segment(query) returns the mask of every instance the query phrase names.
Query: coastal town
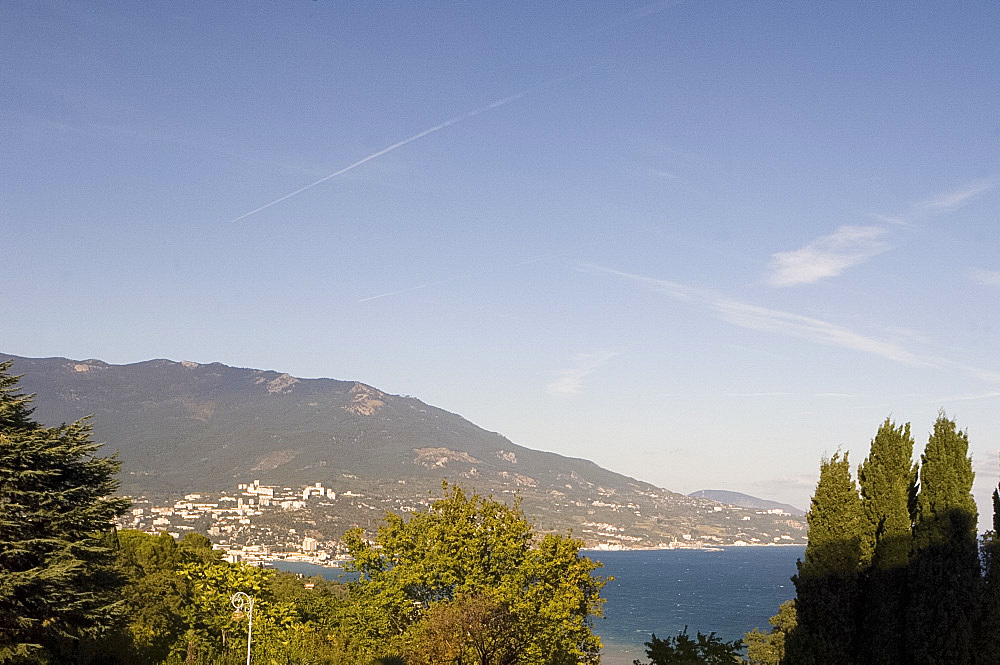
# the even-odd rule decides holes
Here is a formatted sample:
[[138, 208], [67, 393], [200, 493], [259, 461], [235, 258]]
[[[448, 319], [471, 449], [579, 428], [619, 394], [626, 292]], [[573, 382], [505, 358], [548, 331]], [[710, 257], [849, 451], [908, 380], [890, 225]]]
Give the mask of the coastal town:
[[[434, 498], [367, 496], [363, 493], [349, 489], [338, 491], [319, 482], [297, 488], [265, 485], [257, 479], [239, 485], [232, 491], [217, 493], [189, 493], [171, 502], [131, 496], [132, 510], [118, 521], [118, 527], [153, 533], [166, 532], [177, 539], [187, 532], [199, 532], [207, 535], [228, 561], [261, 565], [277, 561], [299, 562], [338, 567], [350, 558], [341, 537], [346, 529], [359, 526], [372, 535], [387, 510], [401, 514], [426, 510]], [[714, 549], [733, 546], [800, 545], [805, 537], [804, 523], [778, 508], [756, 509], [715, 503], [705, 510], [717, 521], [737, 521], [744, 524], [766, 520], [769, 531], [747, 528], [735, 536], [709, 533], [681, 533], [667, 540], [652, 543], [640, 535], [632, 535], [623, 521], [584, 521], [578, 533], [590, 549], [607, 551], [639, 549]], [[603, 509], [605, 513], [639, 514], [638, 506], [630, 504], [619, 505], [603, 497], [592, 500], [593, 511]]]

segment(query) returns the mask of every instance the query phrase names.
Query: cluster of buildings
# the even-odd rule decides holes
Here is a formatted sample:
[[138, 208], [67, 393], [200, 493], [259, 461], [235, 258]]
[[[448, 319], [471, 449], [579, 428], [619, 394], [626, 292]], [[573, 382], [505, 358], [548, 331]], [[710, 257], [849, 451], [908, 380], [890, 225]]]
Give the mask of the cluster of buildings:
[[[177, 538], [191, 531], [207, 534], [216, 548], [223, 550], [228, 561], [258, 564], [280, 560], [337, 566], [349, 558], [340, 536], [354, 525], [373, 533], [388, 510], [398, 514], [423, 510], [431, 500], [428, 495], [401, 487], [396, 496], [368, 496], [349, 490], [335, 491], [319, 482], [298, 488], [264, 485], [258, 480], [237, 485], [237, 490], [215, 494], [193, 493], [161, 506], [144, 497], [134, 498], [131, 514], [121, 519], [118, 526], [152, 533], [165, 532]], [[805, 537], [805, 522], [778, 509], [755, 509], [722, 504], [710, 505], [681, 496], [680, 501], [690, 500], [698, 517], [662, 522], [654, 506], [650, 515], [636, 503], [612, 498], [613, 491], [596, 488], [599, 498], [553, 497], [548, 506], [552, 515], [586, 512], [585, 521], [566, 520], [569, 528], [574, 528], [589, 548], [605, 550], [644, 549], [714, 549], [727, 546], [803, 544]], [[357, 479], [344, 473], [348, 481]]]
[[[309, 533], [301, 528], [277, 528], [274, 514], [286, 511], [299, 511], [309, 507], [317, 508], [332, 507], [339, 494], [318, 482], [299, 489], [261, 485], [259, 479], [249, 483], [239, 484], [235, 493], [223, 492], [217, 495], [190, 493], [168, 505], [156, 505], [144, 497], [132, 498], [132, 512], [119, 520], [118, 527], [154, 533], [165, 532], [176, 538], [191, 531], [208, 534], [217, 549], [224, 550], [226, 560], [260, 564], [275, 560], [298, 561], [323, 565], [333, 565], [343, 562], [347, 554], [341, 541], [325, 540], [320, 532]], [[347, 490], [340, 495], [341, 500], [361, 497], [356, 493]]]

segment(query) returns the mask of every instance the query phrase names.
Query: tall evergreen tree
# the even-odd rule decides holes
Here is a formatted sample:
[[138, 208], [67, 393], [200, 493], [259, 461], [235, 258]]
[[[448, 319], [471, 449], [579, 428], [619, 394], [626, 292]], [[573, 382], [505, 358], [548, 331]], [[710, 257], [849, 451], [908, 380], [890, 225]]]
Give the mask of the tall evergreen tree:
[[918, 470], [912, 459], [914, 442], [908, 424], [898, 426], [887, 417], [871, 442], [870, 453], [857, 471], [865, 519], [865, 533], [861, 544], [862, 560], [869, 567], [863, 578], [863, 584], [858, 647], [859, 661], [871, 665], [890, 665], [906, 663], [905, 635], [906, 591]]
[[792, 578], [796, 588], [797, 625], [789, 634], [786, 641], [786, 664], [791, 665], [825, 665], [831, 663], [850, 665], [855, 664], [856, 634], [855, 626], [858, 596], [858, 576], [861, 563], [861, 546], [864, 530], [864, 517], [860, 498], [855, 482], [851, 477], [848, 455], [839, 453], [822, 461], [818, 484], [808, 513], [809, 537], [803, 560], [798, 561], [798, 573]]
[[993, 512], [992, 530], [984, 534], [982, 549], [982, 560], [984, 572], [980, 622], [978, 631], [979, 643], [976, 650], [975, 662], [982, 665], [1000, 663], [1000, 486], [992, 494]]
[[46, 429], [32, 419], [31, 398], [18, 390], [19, 377], [10, 375], [11, 362], [0, 363], [0, 661], [28, 662], [49, 659], [55, 662], [75, 662], [74, 649], [80, 637], [95, 637], [116, 623], [118, 577], [112, 572], [114, 534], [111, 521], [127, 509], [128, 500], [111, 496], [118, 486], [115, 477], [121, 464], [115, 459], [95, 457], [99, 445], [91, 442], [91, 427], [85, 420]]
[[971, 493], [974, 476], [971, 459], [968, 455], [968, 435], [957, 429], [956, 423], [942, 412], [938, 416], [921, 459], [920, 490], [917, 497], [910, 570], [910, 599], [908, 615], [908, 644], [911, 651], [909, 661], [915, 665], [967, 665], [973, 662], [973, 655], [981, 571], [977, 544], [977, 508]]

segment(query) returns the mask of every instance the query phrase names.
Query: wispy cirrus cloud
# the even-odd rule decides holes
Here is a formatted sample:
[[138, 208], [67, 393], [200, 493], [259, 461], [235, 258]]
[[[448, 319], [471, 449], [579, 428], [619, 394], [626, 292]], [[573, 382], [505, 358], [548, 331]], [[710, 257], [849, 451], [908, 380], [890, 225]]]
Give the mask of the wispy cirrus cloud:
[[1000, 398], [1000, 391], [988, 391], [986, 392], [972, 394], [954, 395], [941, 398], [941, 397], [934, 398], [930, 401], [937, 403], [947, 403], [961, 401], [975, 401]]
[[758, 330], [771, 331], [826, 344], [865, 352], [908, 365], [928, 365], [926, 362], [897, 344], [880, 340], [859, 334], [847, 328], [818, 319], [783, 311], [748, 304], [723, 298], [719, 298], [706, 303], [721, 318], [741, 327]]
[[881, 226], [855, 226], [845, 225], [837, 229], [834, 233], [820, 237], [798, 250], [774, 253], [770, 262], [768, 282], [775, 286], [788, 286], [815, 282], [823, 278], [837, 276], [849, 268], [862, 263], [889, 249], [889, 245], [883, 240], [889, 229]]
[[971, 281], [984, 286], [1000, 287], [1000, 271], [985, 270], [979, 269], [973, 269], [968, 272], [968, 276]]
[[911, 212], [911, 217], [919, 213], [936, 213], [950, 211], [966, 204], [979, 195], [994, 188], [997, 183], [995, 178], [978, 180], [968, 183], [955, 190], [936, 195], [916, 204]]
[[921, 219], [953, 211], [969, 203], [980, 195], [995, 188], [998, 183], [998, 178], [994, 177], [970, 181], [952, 190], [935, 194], [910, 205], [908, 209], [901, 213], [894, 214], [874, 213], [868, 215], [873, 219], [891, 225], [899, 227], [906, 227]]
[[783, 287], [813, 283], [826, 278], [839, 276], [848, 269], [866, 262], [891, 249], [888, 239], [894, 229], [907, 228], [920, 219], [947, 213], [959, 208], [996, 186], [997, 178], [972, 181], [954, 190], [934, 195], [912, 205], [904, 213], [892, 215], [880, 213], [869, 215], [881, 225], [843, 225], [830, 234], [819, 237], [800, 249], [773, 253], [768, 266], [767, 282], [772, 286]]
[[862, 352], [905, 365], [950, 370], [993, 384], [1000, 384], [1000, 372], [970, 365], [935, 355], [920, 355], [898, 343], [860, 334], [844, 326], [822, 320], [785, 311], [744, 303], [708, 290], [671, 281], [639, 275], [591, 264], [580, 263], [579, 270], [616, 276], [675, 300], [692, 303], [705, 309], [717, 318], [742, 328], [771, 332], [829, 346], [833, 346]]
[[679, 301], [692, 302], [710, 311], [715, 317], [743, 328], [773, 332], [814, 342], [858, 351], [878, 356], [898, 363], [915, 366], [931, 366], [930, 362], [918, 356], [900, 345], [860, 334], [845, 327], [818, 319], [784, 311], [744, 303], [715, 293], [711, 291], [674, 282], [625, 272], [589, 264], [580, 264], [583, 270], [616, 276]]
[[586, 377], [603, 366], [612, 359], [620, 355], [620, 352], [600, 352], [598, 353], [585, 353], [576, 355], [572, 361], [572, 366], [558, 372], [557, 378], [552, 381], [547, 385], [546, 389], [549, 394], [555, 396], [567, 396], [579, 394], [583, 388], [583, 382]]

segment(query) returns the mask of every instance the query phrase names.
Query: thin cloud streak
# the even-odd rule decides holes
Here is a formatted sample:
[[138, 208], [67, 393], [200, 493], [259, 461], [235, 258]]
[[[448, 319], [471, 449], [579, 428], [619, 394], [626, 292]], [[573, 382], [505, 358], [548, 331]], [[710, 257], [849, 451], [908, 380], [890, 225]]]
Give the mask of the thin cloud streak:
[[369, 155], [341, 169], [327, 175], [304, 186], [229, 221], [229, 223], [235, 223], [282, 202], [329, 180], [346, 173], [368, 162], [431, 134], [468, 119], [522, 98], [531, 90], [527, 89], [450, 119]]
[[977, 196], [993, 188], [996, 184], [995, 180], [988, 179], [974, 181], [957, 190], [936, 196], [925, 201], [917, 206], [917, 210], [934, 211], [950, 211], [967, 203]]
[[706, 303], [723, 319], [744, 328], [784, 333], [788, 335], [872, 354], [904, 364], [925, 367], [927, 363], [908, 351], [897, 345], [861, 335], [846, 328], [817, 319], [796, 314], [752, 305], [720, 298]]
[[358, 300], [357, 302], [362, 303], [382, 298], [405, 293], [426, 288], [429, 286], [433, 285], [433, 283], [429, 284], [424, 284], [411, 287], [388, 292], [367, 297]]
[[638, 275], [590, 264], [578, 264], [581, 270], [621, 277], [679, 301], [692, 302], [709, 310], [718, 318], [743, 328], [779, 333], [813, 342], [859, 351], [911, 366], [953, 370], [989, 383], [1000, 384], [1000, 372], [973, 366], [936, 356], [919, 356], [899, 345], [859, 334], [847, 328], [818, 319], [783, 311], [747, 304], [718, 295], [711, 291], [685, 285], [675, 282]]
[[601, 353], [579, 354], [573, 358], [573, 366], [559, 372], [558, 377], [546, 386], [546, 391], [552, 396], [566, 396], [579, 394], [582, 390], [584, 379], [612, 359], [620, 355], [620, 352], [605, 352]]
[[936, 403], [944, 403], [960, 401], [974, 401], [992, 399], [1000, 397], [1000, 391], [991, 391], [982, 393], [952, 396], [944, 398], [939, 398], [932, 400]]
[[718, 318], [743, 328], [780, 333], [810, 341], [868, 353], [903, 364], [914, 366], [930, 366], [928, 362], [896, 344], [864, 336], [844, 327], [817, 319], [783, 311], [747, 304], [718, 295], [708, 290], [692, 287], [675, 282], [648, 277], [588, 264], [581, 264], [582, 269], [621, 277], [677, 300], [694, 303], [706, 308]]
[[235, 223], [280, 203], [329, 180], [344, 174], [368, 162], [438, 131], [518, 100], [538, 89], [551, 86], [579, 76], [580, 72], [559, 77], [525, 89], [447, 120], [369, 155], [351, 164], [231, 220], [227, 223]]
[[875, 219], [897, 227], [909, 227], [914, 222], [927, 217], [943, 214], [954, 210], [970, 202], [978, 196], [996, 187], [998, 181], [996, 177], [974, 180], [954, 190], [931, 196], [911, 205], [907, 211], [897, 215], [875, 214], [869, 215]]
[[824, 278], [838, 276], [849, 268], [865, 262], [890, 248], [882, 239], [888, 232], [886, 228], [878, 226], [854, 226], [844, 225], [831, 234], [818, 238], [799, 250], [773, 253], [770, 265], [771, 274], [767, 282], [774, 286], [787, 286], [812, 283]]

